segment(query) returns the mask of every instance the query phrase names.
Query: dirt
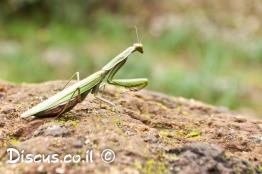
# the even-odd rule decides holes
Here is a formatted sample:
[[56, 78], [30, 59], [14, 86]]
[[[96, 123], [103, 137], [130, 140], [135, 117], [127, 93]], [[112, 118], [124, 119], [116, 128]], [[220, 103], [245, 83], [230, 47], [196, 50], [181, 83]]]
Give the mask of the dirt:
[[[4, 82], [0, 82], [0, 153], [1, 157], [0, 168], [0, 173], [37, 173], [41, 174], [64, 173], [125, 173], [129, 174], [148, 173], [177, 173], [181, 174], [204, 173], [262, 173], [262, 120], [234, 113], [224, 108], [215, 107], [197, 101], [185, 99], [181, 97], [173, 97], [146, 90], [135, 92], [130, 92], [123, 88], [118, 88], [111, 86], [107, 86], [105, 91], [100, 94], [116, 104], [116, 111], [106, 104], [96, 100], [91, 94], [71, 111], [58, 118], [37, 118], [23, 119], [19, 117], [21, 113], [46, 98], [59, 91], [66, 82], [60, 81], [54, 81], [38, 84], [27, 84], [17, 85]], [[14, 164], [8, 164], [8, 154], [6, 150], [12, 146], [23, 154], [43, 155], [58, 154], [61, 159], [68, 154], [81, 156], [81, 160], [90, 160], [88, 163], [29, 163], [21, 162]], [[109, 164], [101, 160], [101, 152], [109, 147], [115, 154], [115, 160]], [[86, 155], [92, 148], [93, 152], [93, 162]]]

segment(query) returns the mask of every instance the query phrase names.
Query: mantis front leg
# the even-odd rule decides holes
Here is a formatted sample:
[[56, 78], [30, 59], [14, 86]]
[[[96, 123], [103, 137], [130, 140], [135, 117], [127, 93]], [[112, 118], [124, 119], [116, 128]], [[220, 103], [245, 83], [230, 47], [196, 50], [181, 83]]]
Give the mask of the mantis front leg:
[[132, 91], [137, 91], [143, 89], [148, 83], [148, 79], [144, 78], [128, 79], [113, 79], [113, 78], [115, 75], [124, 64], [127, 61], [125, 60], [116, 65], [111, 71], [108, 76], [107, 82], [110, 84], [114, 85], [121, 86], [128, 88]]
[[144, 78], [138, 78], [134, 79], [116, 79], [111, 81], [110, 84], [116, 85], [118, 86], [122, 86], [127, 88], [131, 91], [138, 91], [142, 89], [146, 86], [147, 86], [148, 82], [148, 80]]

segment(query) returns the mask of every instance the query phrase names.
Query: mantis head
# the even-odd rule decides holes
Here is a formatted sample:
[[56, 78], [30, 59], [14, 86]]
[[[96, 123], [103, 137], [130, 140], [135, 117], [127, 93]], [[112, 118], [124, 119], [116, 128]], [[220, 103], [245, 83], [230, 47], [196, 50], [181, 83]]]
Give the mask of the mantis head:
[[134, 43], [133, 46], [135, 49], [135, 51], [137, 51], [141, 53], [145, 52], [143, 50], [143, 46], [140, 40], [139, 39], [137, 27], [135, 25], [135, 29], [137, 38], [137, 43]]
[[144, 51], [143, 52], [143, 47], [142, 43], [134, 43], [133, 45], [136, 51], [140, 51], [138, 52], [143, 53]]

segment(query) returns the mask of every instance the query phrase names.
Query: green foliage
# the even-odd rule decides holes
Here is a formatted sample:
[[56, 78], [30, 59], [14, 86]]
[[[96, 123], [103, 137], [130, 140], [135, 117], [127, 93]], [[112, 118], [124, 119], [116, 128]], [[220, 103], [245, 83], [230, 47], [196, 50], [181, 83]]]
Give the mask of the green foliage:
[[8, 21], [11, 19], [25, 19], [32, 18], [41, 20], [46, 22], [50, 22], [50, 20], [58, 21], [66, 23], [76, 24], [86, 23], [85, 19], [81, 19], [88, 14], [90, 15], [94, 12], [93, 8], [98, 6], [104, 1], [98, 0], [73, 0], [75, 1], [67, 0], [57, 0], [53, 1], [49, 0], [13, 0], [11, 1], [5, 0], [0, 2], [0, 10], [1, 18], [6, 21]]

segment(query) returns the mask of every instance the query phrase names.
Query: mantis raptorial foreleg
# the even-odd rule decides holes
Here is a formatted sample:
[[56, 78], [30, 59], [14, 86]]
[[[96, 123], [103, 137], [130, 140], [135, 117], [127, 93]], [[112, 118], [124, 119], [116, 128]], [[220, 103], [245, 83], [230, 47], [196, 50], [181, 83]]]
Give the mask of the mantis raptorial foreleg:
[[111, 84], [125, 87], [129, 89], [131, 91], [137, 91], [142, 89], [146, 86], [147, 86], [148, 81], [146, 80], [148, 79], [138, 78], [136, 79], [118, 79], [112, 80]]
[[148, 84], [148, 80], [144, 78], [130, 79], [113, 79], [113, 78], [118, 71], [124, 64], [127, 61], [122, 61], [124, 62], [121, 62], [116, 66], [112, 69], [108, 77], [107, 81], [109, 84], [121, 86], [128, 88], [132, 91], [136, 91], [144, 88]]
[[71, 82], [74, 77], [76, 77], [78, 82], [79, 80], [80, 82], [80, 76], [79, 72], [77, 72], [73, 74], [65, 85], [62, 89], [63, 91], [67, 86], [70, 82]]
[[[124, 60], [114, 67], [109, 74], [107, 80], [108, 83], [113, 85], [122, 86], [128, 88], [133, 91], [135, 91], [139, 90], [143, 88], [148, 84], [148, 80], [144, 78], [130, 79], [113, 79], [113, 78], [120, 68], [125, 64], [126, 60]], [[98, 89], [104, 88], [104, 84], [101, 85], [103, 86], [99, 85], [101, 86], [97, 89], [98, 88], [94, 88], [94, 93], [96, 98], [112, 106], [113, 108], [113, 112], [115, 109], [115, 104], [112, 102], [108, 100], [98, 96], [97, 97]]]

